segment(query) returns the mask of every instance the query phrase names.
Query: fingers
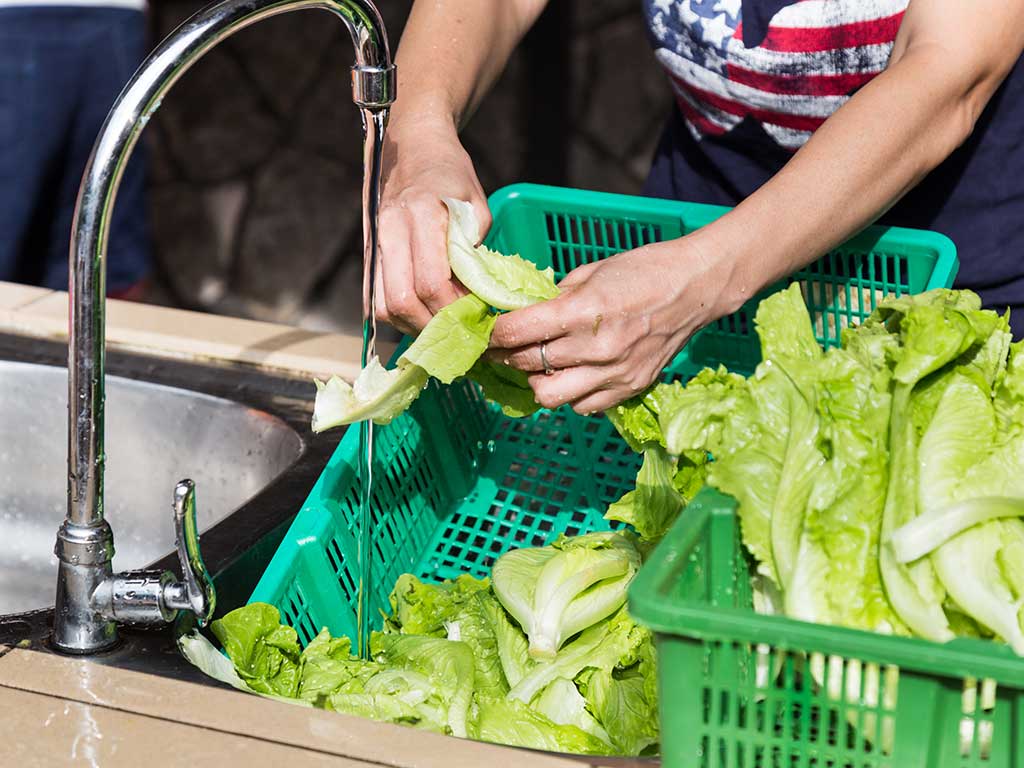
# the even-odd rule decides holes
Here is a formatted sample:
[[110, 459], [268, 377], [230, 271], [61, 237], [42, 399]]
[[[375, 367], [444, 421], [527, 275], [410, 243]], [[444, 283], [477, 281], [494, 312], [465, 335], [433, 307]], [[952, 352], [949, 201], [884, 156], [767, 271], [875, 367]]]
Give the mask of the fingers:
[[391, 324], [405, 332], [417, 331], [426, 325], [432, 316], [431, 312], [419, 299], [415, 292], [415, 280], [409, 222], [402, 208], [388, 208], [380, 212], [380, 249], [378, 261], [379, 268], [375, 298], [377, 319]]
[[[577, 333], [581, 339], [597, 336], [602, 320], [601, 311], [597, 308], [604, 302], [602, 296], [586, 289], [586, 283], [600, 266], [597, 262], [582, 265], [567, 275], [559, 284], [562, 293], [556, 298], [499, 316], [492, 337], [492, 347], [515, 350]], [[581, 344], [582, 348], [595, 350], [588, 354], [583, 354], [577, 362], [607, 362], [606, 350], [595, 348], [588, 344]]]
[[420, 213], [419, 206], [410, 212], [411, 216], [414, 284], [417, 297], [432, 315], [465, 294], [465, 290], [453, 280], [447, 253], [447, 213], [442, 202], [438, 199], [435, 211]]
[[475, 245], [479, 245], [482, 242], [489, 230], [493, 221], [491, 212], [488, 206], [484, 195], [482, 189], [477, 189], [478, 194], [471, 200], [479, 224], [480, 230], [478, 235], [479, 239]]
[[573, 410], [582, 415], [588, 415], [605, 411], [631, 397], [630, 393], [624, 393], [619, 389], [611, 389], [597, 392], [582, 398], [572, 403]]
[[558, 284], [561, 289], [571, 288], [576, 286], [583, 282], [590, 277], [593, 271], [599, 266], [600, 262], [592, 262], [580, 265], [567, 274]]
[[587, 366], [582, 366], [557, 371], [550, 375], [542, 374], [530, 374], [528, 381], [533, 389], [538, 403], [546, 408], [553, 409], [569, 403], [574, 403], [612, 387], [618, 372], [610, 368]]
[[512, 350], [540, 344], [565, 335], [569, 329], [568, 321], [575, 318], [576, 310], [569, 297], [563, 295], [551, 300], [543, 302], [499, 316], [490, 340], [493, 347]]
[[581, 366], [558, 371], [550, 375], [535, 373], [528, 376], [528, 381], [534, 391], [537, 402], [545, 408], [554, 409], [569, 404], [579, 414], [586, 415], [606, 410], [636, 395], [638, 390], [636, 386], [630, 383], [630, 377], [617, 367]]
[[[499, 361], [525, 372], [542, 372], [549, 368], [553, 370], [560, 370], [579, 364], [578, 360], [571, 362], [568, 353], [572, 349], [571, 342], [566, 345], [566, 339], [562, 338], [553, 341], [521, 348], [517, 350], [492, 350], [491, 359]], [[541, 345], [545, 347], [542, 355], [541, 351]], [[548, 365], [546, 369], [544, 358], [546, 358]]]

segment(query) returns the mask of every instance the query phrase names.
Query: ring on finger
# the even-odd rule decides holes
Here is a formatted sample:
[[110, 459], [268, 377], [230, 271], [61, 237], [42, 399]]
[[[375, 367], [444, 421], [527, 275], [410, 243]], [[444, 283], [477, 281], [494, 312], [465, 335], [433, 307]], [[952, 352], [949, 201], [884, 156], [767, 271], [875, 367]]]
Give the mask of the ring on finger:
[[540, 356], [544, 372], [546, 375], [550, 375], [554, 373], [554, 370], [549, 363], [546, 352], [546, 343], [542, 343], [540, 346]]

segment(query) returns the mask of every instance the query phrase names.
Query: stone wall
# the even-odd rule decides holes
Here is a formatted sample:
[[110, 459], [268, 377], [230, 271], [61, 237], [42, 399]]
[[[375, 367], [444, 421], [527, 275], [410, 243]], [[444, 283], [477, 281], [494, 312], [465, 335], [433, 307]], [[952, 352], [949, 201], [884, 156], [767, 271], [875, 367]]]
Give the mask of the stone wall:
[[[353, 51], [345, 28], [325, 13], [308, 11], [282, 15], [242, 31], [209, 54], [186, 74], [163, 104], [146, 134], [151, 154], [151, 203], [157, 258], [153, 301], [225, 314], [266, 319], [324, 329], [357, 328], [359, 316], [361, 138], [359, 116], [350, 99], [349, 74]], [[511, 182], [532, 181], [630, 193], [638, 191], [669, 105], [669, 91], [646, 42], [638, 0], [553, 0], [462, 136], [487, 192]], [[157, 0], [150, 6], [154, 41], [164, 36], [204, 3], [187, 0]], [[379, 6], [395, 49], [410, 5], [409, 0], [380, 0]]]

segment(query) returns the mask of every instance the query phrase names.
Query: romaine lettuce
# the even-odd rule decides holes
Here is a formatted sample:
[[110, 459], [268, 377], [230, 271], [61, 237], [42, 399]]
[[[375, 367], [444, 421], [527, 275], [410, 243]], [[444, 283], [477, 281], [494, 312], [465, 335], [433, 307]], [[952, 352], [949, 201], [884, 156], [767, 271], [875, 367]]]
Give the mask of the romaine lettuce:
[[505, 255], [478, 244], [480, 236], [479, 226], [473, 207], [469, 202], [446, 198], [444, 202], [450, 212], [447, 237], [449, 262], [453, 272], [467, 289], [494, 308], [502, 310], [518, 309], [559, 296], [559, 290], [555, 284], [553, 269], [540, 270], [531, 262], [516, 255]]

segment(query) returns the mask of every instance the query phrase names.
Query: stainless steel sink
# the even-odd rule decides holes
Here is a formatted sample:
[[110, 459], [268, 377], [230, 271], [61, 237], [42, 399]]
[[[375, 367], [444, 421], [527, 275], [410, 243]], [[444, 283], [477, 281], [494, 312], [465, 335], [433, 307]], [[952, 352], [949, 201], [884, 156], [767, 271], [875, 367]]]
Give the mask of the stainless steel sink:
[[[182, 476], [196, 481], [200, 531], [238, 510], [301, 457], [304, 445], [297, 432], [283, 420], [260, 409], [194, 391], [143, 381], [107, 376], [106, 441], [107, 450], [106, 513], [116, 530], [115, 568], [122, 570], [147, 566], [174, 548], [169, 491]], [[0, 615], [48, 607], [53, 604], [57, 561], [53, 553], [54, 535], [65, 515], [67, 492], [67, 370], [56, 366], [0, 360]]]

